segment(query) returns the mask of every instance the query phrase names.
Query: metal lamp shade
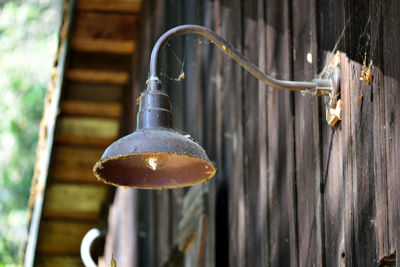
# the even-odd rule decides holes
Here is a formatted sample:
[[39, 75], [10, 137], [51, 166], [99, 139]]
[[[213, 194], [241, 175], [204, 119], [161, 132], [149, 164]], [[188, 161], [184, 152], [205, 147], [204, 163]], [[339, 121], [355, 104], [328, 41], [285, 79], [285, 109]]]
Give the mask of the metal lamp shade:
[[107, 148], [100, 161], [97, 162], [93, 169], [95, 175], [106, 183], [131, 187], [146, 189], [162, 189], [183, 187], [203, 182], [214, 176], [215, 172], [215, 168], [208, 158], [203, 148], [188, 137], [171, 130], [159, 128], [160, 129], [142, 129], [120, 139]]
[[188, 137], [169, 129], [157, 128], [153, 129], [142, 129], [120, 139], [107, 148], [100, 161], [97, 162], [93, 170], [95, 175], [100, 179], [106, 183], [144, 189], [163, 189], [184, 187], [203, 182], [213, 177], [215, 173], [215, 168], [208, 158], [203, 148], [198, 144]]
[[137, 116], [137, 130], [133, 133], [122, 138], [112, 144], [107, 148], [102, 157], [96, 164], [93, 169], [95, 176], [106, 183], [123, 186], [145, 189], [163, 189], [184, 187], [203, 182], [213, 177], [216, 170], [201, 146], [188, 136], [179, 133], [172, 129], [172, 121], [171, 104], [168, 95], [162, 90], [160, 82], [154, 81], [149, 83], [149, 88], [141, 94], [139, 108]]

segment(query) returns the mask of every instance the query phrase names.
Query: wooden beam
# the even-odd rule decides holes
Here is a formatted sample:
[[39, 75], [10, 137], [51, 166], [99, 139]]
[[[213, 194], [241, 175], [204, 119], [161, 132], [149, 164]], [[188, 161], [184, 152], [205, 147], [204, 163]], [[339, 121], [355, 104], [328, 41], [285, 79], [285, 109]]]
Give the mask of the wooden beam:
[[114, 119], [104, 119], [89, 117], [85, 118], [79, 117], [63, 117], [65, 118], [60, 118], [57, 125], [57, 129], [55, 139], [58, 144], [64, 144], [88, 146], [98, 146], [104, 148], [111, 144], [118, 137], [119, 127], [119, 121]]
[[[138, 16], [127, 14], [116, 14], [101, 12], [78, 11], [75, 20], [75, 26], [73, 30], [73, 38], [100, 39], [105, 40], [109, 40], [132, 41], [136, 39], [138, 31], [139, 20]], [[107, 2], [111, 3], [114, 1], [109, 1]]]
[[94, 83], [103, 83], [120, 85], [124, 85], [128, 83], [129, 79], [129, 73], [124, 71], [109, 71], [111, 70], [103, 71], [97, 70], [75, 69], [71, 69], [67, 71], [66, 76], [68, 80], [83, 82]]
[[93, 11], [104, 11], [113, 12], [132, 13], [136, 13], [140, 12], [141, 8], [141, 2], [143, 1], [137, 0], [111, 0], [113, 1], [105, 0], [78, 0], [77, 5], [78, 10]]
[[79, 51], [86, 52], [99, 52], [116, 54], [127, 55], [132, 55], [136, 47], [136, 43], [133, 41], [111, 40], [103, 39], [75, 38], [73, 38], [71, 44], [72, 49]]
[[44, 255], [38, 255], [36, 262], [37, 267], [38, 266], [45, 267], [55, 267], [53, 266], [62, 267], [72, 267], [70, 266], [77, 267], [84, 267], [83, 263], [80, 257], [78, 256], [68, 256], [50, 255], [52, 256]]
[[85, 136], [79, 136], [68, 134], [58, 133], [60, 134], [56, 134], [55, 140], [57, 144], [65, 145], [84, 146], [97, 147], [101, 147], [105, 149], [107, 147], [115, 141], [115, 139], [111, 138], [104, 138]]
[[45, 254], [74, 255], [80, 255], [80, 245], [83, 237], [90, 229], [95, 226], [91, 223], [87, 223], [66, 221], [52, 220], [43, 220], [40, 227], [40, 232], [38, 244], [37, 251], [42, 254], [47, 253]]
[[98, 181], [93, 174], [92, 169], [96, 161], [100, 159], [104, 151], [103, 148], [72, 147], [58, 145], [55, 149], [53, 153], [52, 164], [49, 174], [51, 181], [55, 182], [74, 183], [104, 183]]
[[63, 117], [59, 119], [56, 131], [57, 134], [63, 134], [72, 136], [92, 138], [115, 139], [118, 137], [119, 125], [119, 121], [114, 119], [110, 119], [87, 117], [76, 117], [69, 116], [67, 117]]
[[112, 118], [118, 119], [121, 115], [122, 109], [122, 105], [119, 103], [95, 102], [82, 101], [72, 100], [67, 101], [63, 101], [61, 104], [61, 113], [66, 115], [79, 116], [89, 116], [93, 117]]
[[61, 184], [57, 183], [51, 185], [48, 189], [46, 195], [46, 200], [44, 210], [44, 218], [50, 218], [77, 219], [94, 220], [98, 219], [101, 207], [106, 198], [107, 190], [107, 186], [97, 185], [89, 185]]
[[116, 85], [100, 84], [95, 84], [76, 82], [68, 82], [66, 85], [65, 91], [63, 95], [64, 99], [69, 100], [89, 101], [98, 102], [122, 102], [122, 96], [123, 86]]

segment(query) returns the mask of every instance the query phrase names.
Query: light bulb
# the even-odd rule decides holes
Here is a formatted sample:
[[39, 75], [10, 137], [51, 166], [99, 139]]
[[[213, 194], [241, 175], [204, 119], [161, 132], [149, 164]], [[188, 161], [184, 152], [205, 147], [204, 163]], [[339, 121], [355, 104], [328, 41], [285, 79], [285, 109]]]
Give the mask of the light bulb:
[[150, 153], [149, 155], [144, 158], [145, 165], [152, 170], [155, 171], [163, 167], [166, 163], [168, 159], [168, 154], [166, 153]]

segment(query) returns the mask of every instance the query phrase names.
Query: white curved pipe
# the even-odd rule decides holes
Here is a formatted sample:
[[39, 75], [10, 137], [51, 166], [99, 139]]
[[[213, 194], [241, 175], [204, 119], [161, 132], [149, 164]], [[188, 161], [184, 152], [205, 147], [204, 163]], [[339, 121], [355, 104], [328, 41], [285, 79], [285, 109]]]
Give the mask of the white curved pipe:
[[93, 259], [92, 258], [90, 251], [90, 249], [94, 240], [101, 236], [101, 234], [100, 230], [96, 228], [92, 228], [92, 229], [88, 231], [82, 240], [81, 244], [80, 251], [81, 258], [85, 266], [86, 267], [97, 267], [97, 265]]

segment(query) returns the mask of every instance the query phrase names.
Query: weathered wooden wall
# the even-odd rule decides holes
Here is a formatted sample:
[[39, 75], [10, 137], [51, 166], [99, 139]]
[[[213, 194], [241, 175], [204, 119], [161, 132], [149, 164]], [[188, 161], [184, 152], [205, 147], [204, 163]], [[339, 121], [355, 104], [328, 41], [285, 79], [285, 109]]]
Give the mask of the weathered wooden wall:
[[[166, 30], [177, 25], [190, 23], [208, 26], [224, 37], [267, 73], [282, 79], [312, 80], [329, 61], [336, 47], [341, 53], [341, 97], [343, 101], [342, 120], [336, 127], [330, 127], [325, 121], [324, 101], [311, 96], [282, 91], [263, 85], [218, 51], [204, 38], [190, 35], [174, 38], [164, 50], [160, 64], [161, 77], [170, 95], [174, 108], [174, 125], [189, 133], [201, 143], [218, 170], [214, 179], [203, 185], [208, 191], [208, 223], [204, 266], [248, 266], [377, 266], [379, 261], [387, 262], [396, 257], [388, 257], [400, 248], [400, 163], [400, 110], [396, 108], [400, 99], [399, 78], [400, 48], [400, 3], [396, 0], [342, 1], [328, 0], [212, 0], [195, 1], [172, 0], [166, 1], [154, 0], [143, 3], [140, 75], [135, 90], [144, 89], [150, 52], [155, 40]], [[138, 266], [163, 266], [177, 241], [177, 226], [181, 217], [182, 201], [187, 189], [163, 191], [138, 191]], [[367, 64], [372, 60], [372, 80], [370, 84], [360, 79], [364, 57]], [[181, 67], [176, 58], [184, 62], [185, 79], [179, 82], [169, 79], [179, 76]]]

